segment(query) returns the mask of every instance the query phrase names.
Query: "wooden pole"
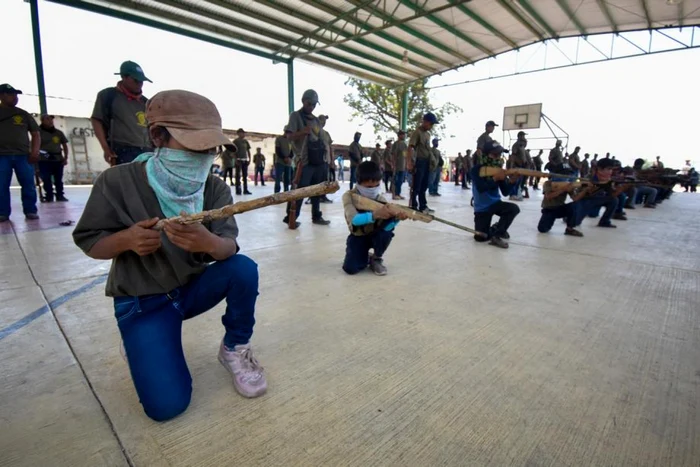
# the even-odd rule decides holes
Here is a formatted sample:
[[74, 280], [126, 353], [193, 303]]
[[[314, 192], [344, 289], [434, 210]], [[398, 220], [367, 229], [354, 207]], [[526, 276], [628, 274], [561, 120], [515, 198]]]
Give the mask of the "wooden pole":
[[221, 208], [183, 216], [177, 216], [161, 220], [152, 228], [156, 230], [162, 230], [166, 222], [176, 222], [185, 225], [197, 223], [209, 222], [213, 220], [224, 219], [239, 214], [268, 206], [286, 203], [309, 197], [320, 196], [327, 194], [336, 192], [339, 188], [338, 182], [324, 182], [319, 184], [275, 194], [247, 201], [238, 202]]

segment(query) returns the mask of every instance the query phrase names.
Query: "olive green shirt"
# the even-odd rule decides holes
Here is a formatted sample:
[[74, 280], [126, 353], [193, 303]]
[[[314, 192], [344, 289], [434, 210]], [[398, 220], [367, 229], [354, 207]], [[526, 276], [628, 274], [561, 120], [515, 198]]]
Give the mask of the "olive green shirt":
[[[542, 204], [542, 209], [554, 208], [565, 204], [568, 194], [569, 193], [565, 192], [560, 195], [552, 199], [543, 199]], [[543, 195], [547, 195], [549, 193], [553, 191], [551, 181], [546, 181], [543, 185]]]
[[351, 164], [351, 167], [357, 167], [362, 161], [362, 148], [358, 142], [354, 141], [349, 145], [349, 156]]
[[[275, 140], [275, 164], [282, 164], [287, 166], [291, 166], [292, 148], [293, 147], [292, 143], [289, 139], [284, 136], [278, 136]], [[289, 162], [284, 162], [286, 158]]]
[[232, 142], [236, 147], [235, 160], [243, 163], [250, 162], [250, 151], [251, 147], [248, 141], [244, 138], [237, 138]]
[[[98, 93], [91, 118], [99, 120], [106, 126], [109, 144], [113, 143], [142, 148], [148, 148], [152, 146], [149, 136], [145, 111], [146, 105], [142, 99], [129, 100], [124, 93], [113, 88], [107, 88]], [[111, 105], [111, 111], [106, 108], [108, 97], [112, 92], [114, 96]]]
[[308, 153], [307, 140], [316, 141], [323, 136], [321, 134], [322, 128], [319, 120], [314, 114], [306, 114], [300, 110], [290, 113], [287, 129], [293, 133], [296, 133], [308, 126], [312, 127], [310, 133], [303, 138], [292, 141], [295, 156], [299, 158], [298, 163], [300, 162], [304, 166], [308, 164]]
[[381, 166], [382, 157], [382, 153], [380, 149], [375, 149], [371, 154], [370, 159], [371, 161], [376, 163], [376, 164]]
[[493, 140], [489, 133], [485, 132], [477, 139], [477, 149], [483, 151], [484, 151], [485, 145], [488, 143], [493, 142]]
[[406, 171], [406, 159], [407, 155], [408, 147], [405, 140], [399, 140], [392, 145], [392, 153], [394, 161], [394, 170], [399, 171]]
[[550, 150], [549, 157], [549, 162], [553, 165], [559, 165], [563, 164], [564, 160], [563, 155], [561, 149], [561, 147], [555, 147]]
[[385, 147], [383, 151], [382, 158], [382, 165], [386, 171], [393, 171], [393, 163], [392, 150], [392, 146]]
[[[74, 243], [87, 254], [99, 240], [130, 227], [137, 222], [156, 217], [165, 218], [154, 192], [149, 184], [143, 163], [132, 163], [112, 167], [100, 174], [95, 182], [82, 215], [73, 233]], [[106, 295], [111, 297], [126, 296], [137, 296], [167, 293], [190, 282], [195, 277], [203, 272], [212, 258], [205, 254], [188, 252], [172, 244], [164, 233], [161, 233], [162, 247], [150, 255], [140, 256], [132, 251], [125, 252], [113, 259], [106, 286]], [[232, 203], [231, 189], [218, 177], [209, 174], [204, 191], [204, 210], [216, 209]], [[207, 229], [221, 237], [236, 239], [239, 230], [233, 217], [204, 224]]]
[[414, 148], [414, 155], [415, 159], [426, 159], [430, 160], [433, 156], [433, 153], [430, 141], [431, 137], [430, 133], [418, 127], [412, 134], [409, 140], [408, 146]]
[[253, 155], [253, 160], [256, 167], [263, 167], [265, 166], [266, 158], [262, 153], [257, 153]]
[[48, 157], [42, 157], [42, 160], [62, 161], [65, 154], [62, 154], [62, 144], [66, 144], [69, 142], [63, 132], [55, 128], [51, 131], [40, 126], [40, 131], [41, 143], [40, 150], [48, 153]]
[[29, 133], [39, 131], [39, 127], [35, 120], [31, 115], [21, 108], [0, 106], [0, 155], [29, 155], [31, 150]]
[[229, 169], [234, 167], [235, 152], [231, 150], [227, 149], [225, 149], [222, 153], [220, 157], [221, 157], [222, 169]]
[[[351, 234], [357, 236], [367, 235], [373, 232], [378, 221], [377, 220], [372, 224], [367, 224], [363, 226], [353, 226], [352, 221], [356, 215], [362, 212], [366, 212], [367, 211], [357, 209], [353, 202], [352, 195], [355, 194], [359, 195], [359, 192], [356, 186], [345, 192], [342, 197], [342, 201], [344, 209], [344, 215]], [[380, 195], [375, 200], [382, 203], [387, 203], [387, 199]]]

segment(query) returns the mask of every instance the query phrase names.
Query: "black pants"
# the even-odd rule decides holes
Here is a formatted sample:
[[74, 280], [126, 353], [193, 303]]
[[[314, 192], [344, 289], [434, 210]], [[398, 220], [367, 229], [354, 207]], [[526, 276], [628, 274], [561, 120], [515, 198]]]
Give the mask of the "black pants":
[[380, 228], [369, 235], [359, 236], [349, 235], [346, 242], [346, 253], [343, 265], [343, 270], [348, 274], [355, 274], [361, 271], [367, 267], [369, 263], [369, 250], [373, 249], [375, 257], [381, 258], [389, 246], [394, 235], [393, 231], [386, 231]]
[[222, 177], [225, 183], [226, 182], [227, 175], [228, 177], [232, 186], [234, 184], [233, 173], [233, 167], [230, 167], [222, 169]]
[[332, 182], [335, 182], [336, 180], [336, 170], [331, 168], [329, 168], [328, 171], [328, 180]]
[[[327, 168], [325, 164], [315, 165], [317, 166], [309, 165], [303, 166], [301, 176], [297, 188], [301, 188], [317, 184], [323, 182], [327, 176]], [[320, 210], [320, 197], [311, 197], [312, 211], [312, 219], [315, 220], [322, 218], [322, 213]], [[296, 201], [296, 211], [297, 219], [300, 215], [303, 202], [303, 198]], [[289, 204], [287, 207], [287, 216], [289, 213]]]
[[578, 225], [580, 217], [580, 204], [575, 202], [571, 203], [567, 203], [556, 207], [542, 209], [542, 215], [537, 228], [539, 232], [544, 233], [549, 232], [554, 224], [556, 219], [565, 218], [567, 222], [567, 228], [574, 228]]
[[40, 174], [43, 184], [45, 199], [51, 202], [54, 198], [54, 184], [55, 186], [55, 195], [58, 199], [64, 197], [63, 180], [64, 165], [62, 161], [39, 161], [38, 165]]
[[289, 191], [291, 180], [292, 171], [292, 167], [279, 163], [275, 164], [275, 183], [274, 192], [276, 193], [280, 192], [280, 183], [284, 182], [283, 183], [284, 191]]
[[394, 173], [393, 171], [385, 170], [383, 176], [383, 178], [385, 186], [385, 190], [386, 192], [390, 192], [390, 183], [392, 180]]
[[429, 165], [430, 163], [428, 159], [416, 159], [414, 170], [412, 177], [412, 199], [409, 200], [410, 207], [419, 209], [421, 211], [427, 208], [426, 192], [428, 188], [430, 169]]
[[116, 165], [118, 165], [132, 162], [134, 159], [143, 153], [152, 151], [152, 148], [138, 147], [124, 145], [116, 143], [112, 143], [112, 150], [115, 154], [117, 156]]
[[255, 169], [254, 181], [257, 186], [258, 180], [258, 174], [259, 176], [261, 185], [263, 186], [265, 185], [264, 180], [264, 166], [256, 166]]
[[[493, 236], [499, 237], [506, 233], [513, 221], [520, 211], [519, 207], [516, 204], [502, 201], [498, 201], [490, 206], [486, 212], [474, 212], [475, 224], [475, 230], [488, 234], [487, 238], [475, 235], [474, 239], [481, 242], [489, 240]], [[499, 216], [499, 220], [492, 232], [491, 228], [491, 222], [494, 215]]]
[[243, 191], [248, 191], [247, 184], [247, 179], [249, 162], [244, 162], [236, 164], [235, 171], [235, 180], [236, 192], [239, 193], [241, 192], [241, 175], [243, 180]]

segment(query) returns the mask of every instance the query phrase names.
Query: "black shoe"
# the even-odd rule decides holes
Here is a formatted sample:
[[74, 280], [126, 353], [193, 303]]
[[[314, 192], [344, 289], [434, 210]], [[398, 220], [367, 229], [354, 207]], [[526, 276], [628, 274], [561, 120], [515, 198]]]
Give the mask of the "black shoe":
[[63, 196], [58, 196], [56, 199], [56, 201], [61, 202], [68, 202], [69, 200]]
[[626, 209], [631, 210], [635, 210], [636, 208], [636, 207], [632, 205], [627, 204], [623, 207]]
[[252, 193], [246, 190], [244, 193], [244, 195], [252, 195]]
[[[289, 221], [288, 217], [286, 217], [283, 219], [283, 223], [286, 225], [289, 225]], [[299, 227], [300, 226], [300, 222], [296, 221], [292, 229], [295, 229]]]
[[45, 197], [41, 199], [41, 202], [47, 203], [51, 203], [55, 200], [52, 198]]
[[617, 226], [611, 223], [605, 224], [600, 223], [599, 222], [598, 227], [611, 228], [616, 228]]
[[236, 190], [235, 194], [239, 196], [242, 194], [240, 190]]
[[312, 223], [318, 225], [329, 225], [330, 223], [330, 221], [326, 220], [321, 217], [312, 220]]
[[307, 199], [304, 204], [309, 205], [311, 204], [311, 200], [309, 199]]
[[323, 196], [320, 200], [321, 203], [333, 203], [333, 200], [330, 199], [325, 196]]
[[626, 221], [627, 219], [626, 215], [622, 213], [615, 213], [612, 217], [613, 219]]
[[494, 224], [491, 228], [492, 235], [506, 240], [510, 239], [510, 236], [507, 231], [501, 234], [495, 234], [496, 230], [496, 224]]

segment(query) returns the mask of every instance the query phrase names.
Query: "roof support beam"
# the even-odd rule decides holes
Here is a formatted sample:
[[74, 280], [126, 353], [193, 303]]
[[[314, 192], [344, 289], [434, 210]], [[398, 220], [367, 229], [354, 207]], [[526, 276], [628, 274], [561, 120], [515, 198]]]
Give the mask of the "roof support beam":
[[[292, 9], [278, 1], [274, 0], [267, 0], [264, 6], [274, 9], [311, 24], [322, 26], [326, 23], [316, 18], [308, 15], [298, 10]], [[430, 60], [440, 63], [439, 59], [427, 53], [384, 32], [380, 31], [376, 35], [405, 49], [409, 50]], [[380, 45], [365, 39], [357, 39], [356, 42], [362, 45], [376, 50], [400, 60], [403, 58], [401, 54], [388, 49]], [[311, 3], [315, 6], [329, 14], [334, 15], [342, 13], [342, 11], [325, 5], [318, 5]], [[437, 72], [438, 70], [422, 63], [409, 59], [409, 63], [430, 72]], [[338, 28], [333, 27], [327, 29], [334, 33], [347, 38], [352, 35]], [[366, 28], [359, 22], [348, 19], [348, 22], [352, 23], [359, 27]], [[444, 66], [450, 66], [449, 62], [445, 62]]]
[[[193, 13], [217, 21], [221, 21], [228, 25], [233, 26], [238, 29], [250, 32], [256, 34], [260, 32], [260, 28], [252, 24], [227, 17], [223, 18], [219, 14], [189, 5], [184, 5], [177, 0], [159, 0], [159, 3], [175, 8]], [[323, 51], [318, 54], [354, 67], [366, 70], [379, 76], [385, 76], [398, 82], [404, 81], [405, 78], [346, 57], [327, 51]], [[166, 13], [161, 10], [148, 7], [138, 4], [132, 3], [133, 0], [112, 0], [114, 3], [125, 4], [131, 3], [131, 8], [149, 12], [155, 15], [160, 15]], [[350, 52], [358, 56], [364, 55], [363, 58], [374, 63], [381, 64], [391, 69], [397, 69], [394, 65], [389, 63], [368, 54], [362, 54], [361, 52], [350, 50]], [[270, 39], [286, 44], [293, 40], [293, 38], [266, 30], [264, 35]], [[273, 46], [273, 51], [280, 47]]]
[[458, 10], [468, 16], [482, 26], [482, 27], [490, 32], [514, 49], [518, 49], [518, 46], [513, 40], [509, 38], [492, 25], [485, 20], [480, 16], [466, 6], [460, 3], [455, 0], [448, 0], [451, 5], [456, 6]]
[[647, 0], [640, 0], [641, 4], [647, 24], [647, 28], [650, 29], [652, 28], [652, 22], [647, 3]]
[[545, 30], [552, 38], [556, 39], [560, 38], [556, 32], [527, 0], [518, 0], [518, 4]]
[[597, 0], [597, 4], [605, 16], [607, 20], [613, 31], [613, 32], [618, 33], [618, 27], [611, 13], [611, 11], [607, 4], [607, 0]]
[[576, 16], [574, 11], [571, 9], [566, 0], [557, 0], [559, 7], [564, 11], [581, 35], [586, 36], [587, 32], [585, 28], [581, 23]]
[[680, 2], [679, 2], [677, 7], [678, 9], [678, 26], [681, 27], [683, 26], [684, 18], [684, 7], [683, 9], [684, 2], [682, 1]]
[[[170, 24], [166, 22], [158, 21], [132, 14], [124, 11], [98, 5], [79, 0], [46, 0], [50, 2], [83, 10], [143, 25], [210, 43], [270, 60], [276, 59], [274, 55], [248, 46], [226, 40], [213, 37], [194, 31]], [[229, 36], [230, 39], [245, 41], [248, 39], [242, 36], [238, 37]], [[218, 34], [222, 34], [218, 28], [211, 28], [210, 30]], [[289, 60], [285, 58], [278, 60], [286, 63]], [[193, 25], [201, 29], [202, 25]], [[179, 22], [185, 24], [180, 18]]]
[[[466, 42], [490, 56], [494, 55], [493, 51], [487, 48], [477, 41], [465, 34], [437, 16], [431, 14], [427, 14], [426, 17], [435, 24], [441, 27], [455, 36]], [[418, 13], [424, 12], [423, 8], [418, 5], [415, 1], [409, 0], [400, 0], [400, 3], [411, 8]]]
[[505, 0], [497, 0], [500, 5], [524, 27], [532, 33], [541, 41], [545, 41], [545, 36], [526, 19], [511, 5], [509, 1]]
[[[432, 46], [457, 58], [462, 61], [469, 63], [474, 62], [471, 58], [453, 49], [425, 34], [415, 29], [404, 24], [398, 24], [396, 27], [406, 32]], [[373, 6], [365, 6], [363, 9], [386, 21], [392, 21], [392, 17], [381, 10]], [[350, 3], [356, 5], [361, 2], [358, 0], [346, 0]]]

